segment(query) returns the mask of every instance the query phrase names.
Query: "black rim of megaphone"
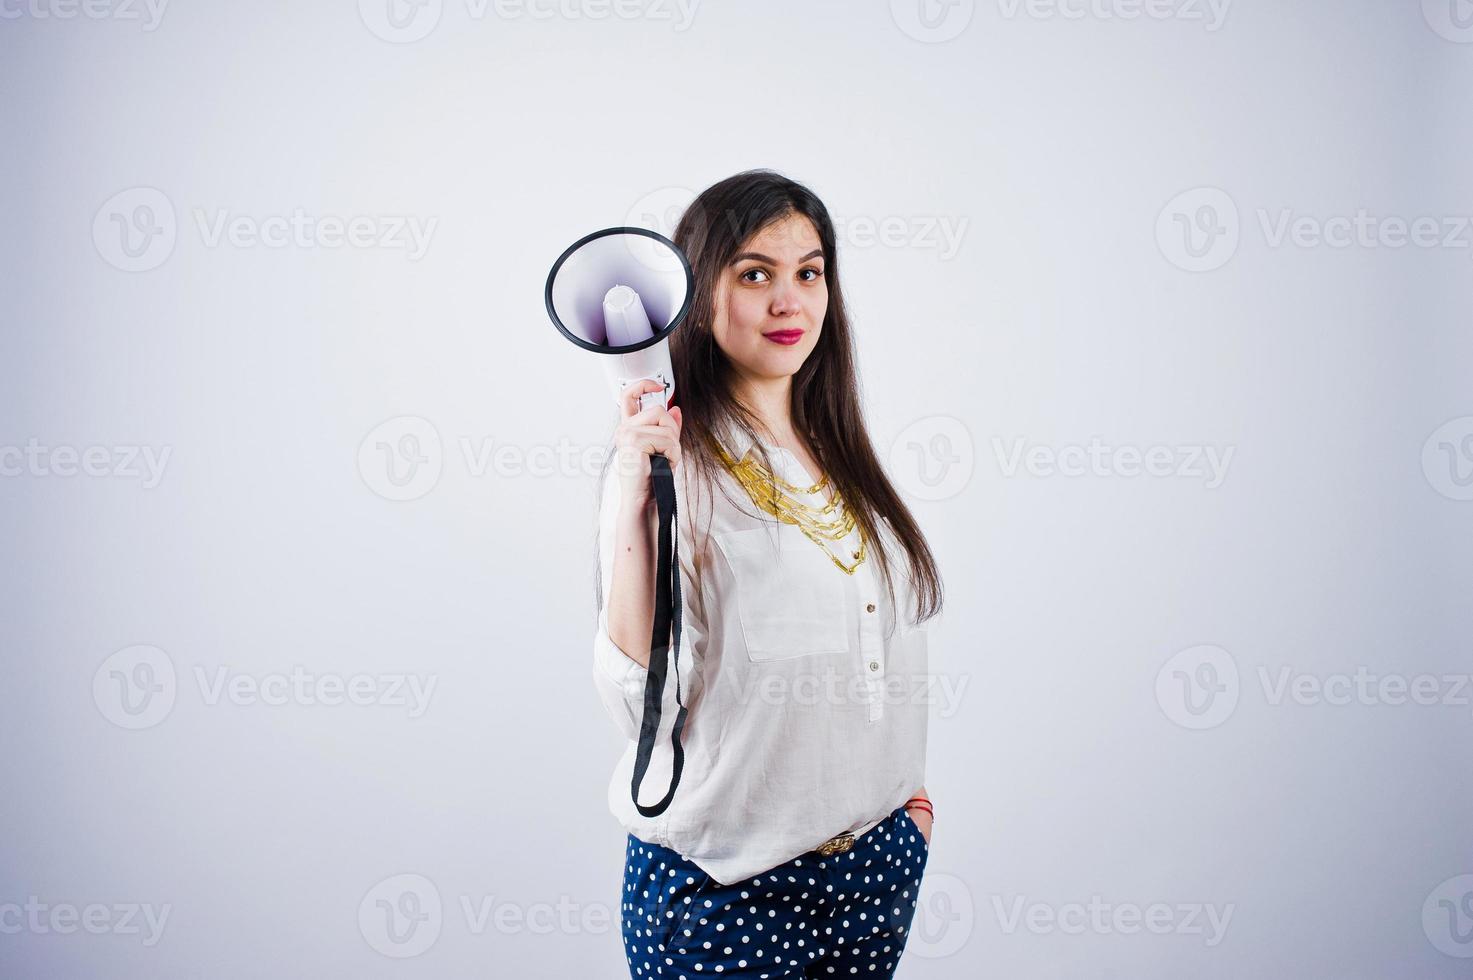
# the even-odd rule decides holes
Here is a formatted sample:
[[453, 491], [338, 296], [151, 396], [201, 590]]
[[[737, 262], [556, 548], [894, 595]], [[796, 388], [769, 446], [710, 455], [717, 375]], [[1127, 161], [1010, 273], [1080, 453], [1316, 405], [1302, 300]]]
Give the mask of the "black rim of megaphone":
[[[587, 235], [575, 242], [562, 253], [552, 267], [545, 286], [545, 303], [548, 314], [556, 327], [568, 340], [585, 349], [602, 354], [624, 354], [636, 352], [656, 344], [665, 339], [684, 319], [690, 308], [694, 287], [693, 273], [684, 252], [672, 241], [659, 233], [647, 229], [627, 226], [606, 228]], [[560, 319], [555, 309], [552, 296], [553, 284], [564, 262], [577, 250], [593, 240], [613, 234], [633, 234], [652, 238], [668, 246], [681, 262], [686, 280], [685, 298], [681, 307], [671, 318], [668, 324], [649, 339], [633, 344], [618, 347], [596, 344], [577, 335], [566, 327]]]

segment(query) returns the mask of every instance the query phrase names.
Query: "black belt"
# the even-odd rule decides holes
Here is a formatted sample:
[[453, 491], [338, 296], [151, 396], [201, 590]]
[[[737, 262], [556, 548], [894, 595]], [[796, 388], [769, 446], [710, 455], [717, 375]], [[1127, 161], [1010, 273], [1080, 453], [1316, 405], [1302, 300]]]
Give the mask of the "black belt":
[[[680, 782], [684, 758], [681, 738], [688, 710], [681, 699], [678, 662], [682, 620], [682, 606], [678, 549], [678, 524], [674, 478], [669, 460], [664, 455], [651, 455], [651, 479], [658, 512], [658, 529], [654, 619], [644, 697], [644, 706], [631, 787], [632, 798], [640, 814], [651, 817], [661, 815], [668, 807]], [[661, 718], [667, 663], [672, 644], [674, 649], [677, 714], [671, 733], [673, 755], [672, 774], [668, 792], [658, 803], [648, 806], [639, 803], [639, 788], [650, 763]]]

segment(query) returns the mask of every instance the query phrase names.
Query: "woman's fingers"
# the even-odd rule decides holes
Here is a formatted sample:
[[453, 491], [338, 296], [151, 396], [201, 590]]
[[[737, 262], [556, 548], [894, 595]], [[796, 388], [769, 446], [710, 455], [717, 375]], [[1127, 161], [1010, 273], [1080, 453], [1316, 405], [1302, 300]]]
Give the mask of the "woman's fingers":
[[672, 464], [678, 461], [680, 454], [679, 441], [669, 436], [669, 430], [656, 427], [641, 427], [629, 431], [623, 444], [627, 448], [635, 449], [648, 454], [662, 454], [671, 460]]
[[675, 430], [671, 426], [651, 424], [643, 425], [627, 425], [621, 429], [620, 441], [627, 445], [655, 445], [661, 447], [678, 447], [678, 438]]
[[621, 393], [620, 405], [623, 417], [627, 419], [640, 414], [639, 403], [640, 396], [649, 392], [664, 391], [664, 386], [661, 382], [651, 379], [646, 379], [629, 385]]
[[628, 385], [621, 394], [620, 406], [623, 416], [616, 430], [616, 442], [622, 449], [637, 451], [646, 455], [660, 454], [666, 457], [673, 467], [679, 463], [681, 419], [679, 409], [668, 410], [662, 401], [643, 410], [639, 409], [639, 400], [642, 395], [652, 392], [664, 392], [664, 386], [658, 381], [647, 379]]

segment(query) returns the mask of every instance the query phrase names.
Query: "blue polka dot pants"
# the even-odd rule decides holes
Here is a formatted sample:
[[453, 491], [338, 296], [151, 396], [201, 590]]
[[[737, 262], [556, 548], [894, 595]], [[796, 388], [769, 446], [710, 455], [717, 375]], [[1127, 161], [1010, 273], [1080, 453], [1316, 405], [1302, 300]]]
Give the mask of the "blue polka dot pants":
[[908, 937], [929, 848], [910, 816], [900, 807], [855, 842], [848, 852], [825, 857], [813, 850], [754, 877], [723, 886], [674, 851], [628, 835], [622, 911], [622, 933], [632, 978], [683, 980], [712, 977], [764, 980], [768, 978], [892, 977]]

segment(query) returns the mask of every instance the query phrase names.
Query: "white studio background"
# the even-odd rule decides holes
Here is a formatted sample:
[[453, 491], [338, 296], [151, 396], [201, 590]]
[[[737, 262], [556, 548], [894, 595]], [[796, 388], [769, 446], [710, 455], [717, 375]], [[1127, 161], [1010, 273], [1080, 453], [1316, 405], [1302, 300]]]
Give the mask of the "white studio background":
[[618, 925], [624, 834], [606, 811], [606, 783], [622, 745], [592, 690], [594, 473], [614, 419], [596, 363], [557, 336], [542, 309], [542, 282], [561, 249], [589, 230], [627, 222], [668, 230], [694, 192], [738, 170], [766, 165], [811, 185], [836, 216], [872, 432], [941, 558], [949, 606], [929, 634], [937, 687], [927, 773], [939, 820], [905, 977], [1463, 978], [1473, 966], [1473, 692], [1468, 689], [1473, 485], [1470, 287], [1473, 14], [1465, 0], [822, 0], [338, 0], [332, 3], [0, 0], [0, 543], [6, 559], [0, 626], [0, 975], [19, 977], [627, 977]]

